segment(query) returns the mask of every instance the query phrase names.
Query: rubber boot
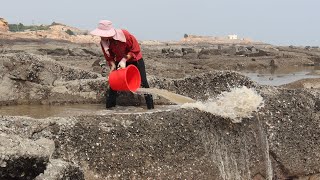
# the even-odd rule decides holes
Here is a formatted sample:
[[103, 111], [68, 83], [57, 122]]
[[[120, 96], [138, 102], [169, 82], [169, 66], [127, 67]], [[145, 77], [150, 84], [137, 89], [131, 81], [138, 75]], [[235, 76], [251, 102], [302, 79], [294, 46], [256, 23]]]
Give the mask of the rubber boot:
[[111, 108], [116, 106], [116, 100], [117, 92], [110, 89], [109, 89], [106, 94], [108, 94], [106, 98], [106, 106], [107, 110], [109, 108]]
[[154, 105], [153, 98], [151, 94], [146, 94], [145, 97], [146, 102], [147, 106], [147, 109], [154, 109]]

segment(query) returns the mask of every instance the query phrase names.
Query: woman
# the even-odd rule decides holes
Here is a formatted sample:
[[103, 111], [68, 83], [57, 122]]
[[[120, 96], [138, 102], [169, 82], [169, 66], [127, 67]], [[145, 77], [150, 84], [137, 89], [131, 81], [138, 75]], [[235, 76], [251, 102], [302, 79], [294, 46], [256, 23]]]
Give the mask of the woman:
[[[98, 25], [96, 29], [90, 32], [90, 34], [102, 37], [100, 42], [104, 56], [110, 68], [110, 72], [120, 68], [124, 68], [129, 65], [133, 64], [139, 69], [141, 77], [141, 85], [145, 88], [149, 88], [149, 85], [147, 81], [145, 69], [145, 65], [143, 59], [140, 47], [135, 37], [126, 30], [120, 29], [114, 29], [111, 21], [105, 20], [101, 20]], [[109, 88], [109, 92], [107, 97], [106, 108], [116, 107], [116, 98], [117, 92]], [[145, 98], [148, 110], [154, 108], [153, 98], [151, 94], [146, 94]]]

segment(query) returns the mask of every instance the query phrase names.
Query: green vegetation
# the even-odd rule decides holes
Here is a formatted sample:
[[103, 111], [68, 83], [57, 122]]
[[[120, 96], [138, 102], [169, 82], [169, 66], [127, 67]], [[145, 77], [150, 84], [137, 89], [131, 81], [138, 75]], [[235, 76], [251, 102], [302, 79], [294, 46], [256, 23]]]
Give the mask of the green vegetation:
[[[50, 26], [59, 25], [64, 25], [59, 23], [54, 22], [50, 25], [32, 25], [27, 26], [21, 23], [17, 24], [11, 24], [7, 25], [9, 26], [9, 31], [14, 32], [32, 31], [43, 30], [49, 30], [49, 28]], [[75, 34], [72, 30], [68, 29], [65, 32], [70, 35], [75, 35]]]
[[41, 26], [34, 25], [26, 26], [21, 23], [17, 24], [9, 24], [9, 31], [14, 32], [20, 32], [28, 30], [32, 31], [43, 30], [48, 30], [49, 28], [49, 26], [45, 25], [39, 25]]
[[67, 32], [66, 33], [70, 35], [75, 35], [75, 33], [69, 29], [65, 31]]
[[63, 25], [65, 24], [54, 22], [52, 22], [51, 26], [58, 25]]

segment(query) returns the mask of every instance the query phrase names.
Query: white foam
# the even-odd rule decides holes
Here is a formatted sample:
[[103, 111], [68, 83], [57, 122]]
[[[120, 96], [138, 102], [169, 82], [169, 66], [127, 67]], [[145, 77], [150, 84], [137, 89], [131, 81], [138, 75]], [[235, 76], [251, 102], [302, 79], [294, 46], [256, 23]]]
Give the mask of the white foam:
[[202, 111], [205, 111], [217, 115], [231, 119], [233, 123], [240, 123], [244, 117], [245, 118], [252, 117], [252, 112], [257, 111], [259, 108], [264, 106], [264, 102], [262, 97], [253, 89], [250, 89], [244, 86], [240, 88], [232, 88], [230, 92], [222, 92], [217, 98], [206, 101], [208, 102], [203, 102], [187, 103], [182, 105], [183, 108], [196, 108]]

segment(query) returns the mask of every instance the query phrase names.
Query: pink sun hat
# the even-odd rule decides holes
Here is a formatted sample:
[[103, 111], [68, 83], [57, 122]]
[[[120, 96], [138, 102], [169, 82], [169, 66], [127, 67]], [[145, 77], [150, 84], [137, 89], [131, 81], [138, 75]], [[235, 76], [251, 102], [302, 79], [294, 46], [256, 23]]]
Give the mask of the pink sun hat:
[[105, 20], [101, 20], [98, 25], [98, 27], [94, 30], [89, 33], [96, 36], [105, 37], [112, 37], [116, 35], [116, 30], [113, 28], [112, 23], [111, 21]]

